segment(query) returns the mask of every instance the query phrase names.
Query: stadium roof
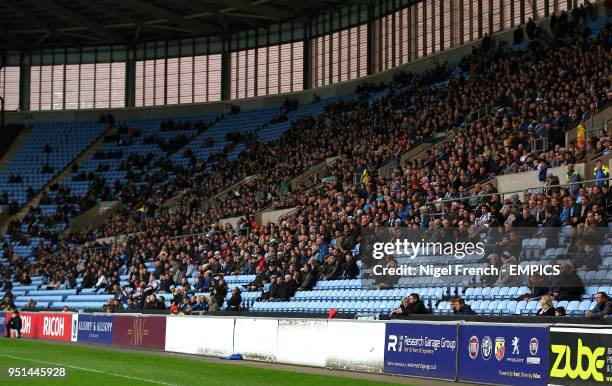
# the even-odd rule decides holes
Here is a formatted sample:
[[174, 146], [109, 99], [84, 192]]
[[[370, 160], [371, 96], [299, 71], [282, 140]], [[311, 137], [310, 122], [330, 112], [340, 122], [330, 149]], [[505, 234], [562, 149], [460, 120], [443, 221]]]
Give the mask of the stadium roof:
[[121, 44], [129, 45], [138, 42], [202, 36], [221, 36], [246, 29], [263, 27], [285, 21], [308, 21], [314, 16], [344, 5], [369, 3], [369, 0], [224, 0], [0, 0], [0, 49], [31, 49], [51, 47], [70, 47]]

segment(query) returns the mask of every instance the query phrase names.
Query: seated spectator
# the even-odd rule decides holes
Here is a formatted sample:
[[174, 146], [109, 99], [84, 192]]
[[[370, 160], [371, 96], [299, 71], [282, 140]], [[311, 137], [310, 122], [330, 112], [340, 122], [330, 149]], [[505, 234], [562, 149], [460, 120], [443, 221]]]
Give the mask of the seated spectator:
[[580, 242], [582, 240], [579, 240], [579, 246], [576, 254], [574, 258], [574, 266], [576, 270], [582, 271], [586, 271], [597, 270], [598, 266], [602, 263], [602, 258], [597, 248], [593, 244], [586, 242]]
[[297, 292], [298, 285], [296, 281], [295, 281], [290, 274], [285, 274], [284, 282], [278, 291], [278, 299], [281, 301], [286, 301], [295, 295], [296, 290]]
[[465, 303], [465, 300], [461, 298], [458, 298], [453, 301], [451, 306], [453, 314], [458, 315], [476, 315], [475, 311], [471, 309], [471, 306]]
[[32, 312], [37, 311], [37, 303], [33, 300], [35, 299], [30, 299], [29, 302], [22, 307], [22, 311], [27, 311]]
[[418, 293], [413, 293], [409, 296], [403, 298], [401, 303], [399, 307], [395, 309], [391, 312], [390, 317], [397, 317], [408, 316], [412, 314], [427, 314], [428, 310], [420, 299]]
[[157, 310], [166, 310], [166, 304], [164, 296], [158, 296], [160, 297], [156, 299], [155, 308]]
[[263, 279], [268, 277], [266, 273], [261, 266], [258, 265], [256, 268], [256, 276], [254, 280], [246, 285], [247, 290], [252, 291], [257, 291], [262, 289], [263, 287]]
[[196, 302], [191, 308], [192, 311], [205, 311], [208, 309], [208, 305], [206, 301], [206, 298], [202, 295], [196, 297]]
[[552, 298], [551, 296], [547, 295], [543, 295], [540, 300], [540, 304], [541, 308], [537, 311], [536, 315], [539, 316], [555, 316], [556, 311], [553, 305]]
[[556, 284], [551, 290], [552, 295], [554, 300], [560, 301], [565, 300], [570, 301], [581, 300], [581, 296], [585, 293], [585, 288], [581, 278], [577, 274], [573, 267], [568, 264], [563, 264], [560, 268], [560, 274], [554, 279]]
[[555, 310], [555, 316], [560, 317], [565, 317], [566, 315], [566, 311], [565, 307], [557, 307]]
[[[310, 291], [315, 286], [317, 279], [318, 270], [316, 267], [316, 259], [314, 258], [309, 261], [311, 262], [307, 264], [301, 269], [303, 278], [298, 289], [300, 291]], [[315, 267], [312, 266], [315, 265]]]
[[612, 313], [612, 301], [605, 292], [597, 292], [595, 299], [596, 303], [593, 309], [585, 313], [585, 316], [592, 319], [599, 319], [603, 318], [605, 319], [609, 318]]
[[98, 292], [101, 289], [106, 289], [107, 285], [108, 285], [108, 281], [103, 271], [101, 269], [98, 273], [98, 276], [96, 284], [94, 287], [96, 291], [94, 292]]
[[153, 275], [150, 275], [148, 284], [144, 292], [146, 294], [144, 295], [151, 294], [157, 292], [158, 288], [159, 288], [159, 284], [155, 275], [151, 274]]
[[210, 295], [207, 300], [208, 302], [208, 311], [211, 312], [218, 312], [219, 310], [219, 305], [215, 295]]
[[155, 310], [156, 308], [156, 298], [154, 294], [149, 294], [151, 295], [147, 295], [143, 309], [146, 310]]
[[334, 280], [338, 278], [341, 272], [341, 267], [339, 261], [337, 261], [336, 256], [330, 253], [326, 258], [324, 263], [321, 268], [320, 279], [326, 281], [330, 280]]
[[230, 298], [227, 302], [227, 306], [226, 310], [231, 311], [239, 311], [241, 306], [242, 300], [239, 288], [235, 286], [232, 290], [232, 294]]
[[345, 261], [342, 267], [341, 277], [347, 279], [352, 279], [356, 278], [359, 274], [359, 268], [351, 252], [347, 252], [345, 255]]

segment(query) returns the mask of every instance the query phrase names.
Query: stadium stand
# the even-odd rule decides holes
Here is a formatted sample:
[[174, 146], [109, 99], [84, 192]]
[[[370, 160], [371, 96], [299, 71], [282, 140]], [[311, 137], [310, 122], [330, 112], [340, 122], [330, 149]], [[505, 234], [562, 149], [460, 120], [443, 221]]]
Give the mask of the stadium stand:
[[[536, 316], [541, 295], [555, 293], [554, 308], [563, 307], [568, 316], [581, 317], [598, 306], [595, 299], [597, 292], [612, 293], [612, 260], [609, 171], [597, 165], [563, 187], [524, 191], [523, 196], [498, 193], [489, 180], [497, 176], [536, 171], [545, 182], [547, 168], [582, 163], [610, 155], [611, 134], [566, 146], [565, 134], [596, 113], [610, 108], [610, 24], [605, 17], [583, 24], [564, 15], [557, 20], [551, 31], [538, 28], [529, 43], [496, 48], [487, 40], [454, 65], [447, 62], [421, 74], [402, 73], [387, 85], [363, 85], [352, 94], [295, 107], [243, 111], [225, 115], [177, 116], [170, 120], [151, 119], [99, 124], [86, 122], [37, 125], [0, 177], [5, 203], [27, 204], [29, 186], [36, 193], [103, 134], [105, 143], [58, 185], [44, 192], [42, 202], [9, 226], [0, 256], [1, 309], [21, 308], [123, 311], [153, 310], [188, 313], [232, 307], [255, 312], [326, 312], [330, 309], [357, 314], [388, 314], [413, 292], [433, 314], [452, 314], [451, 301], [460, 296], [478, 315]], [[499, 227], [575, 228], [584, 233], [597, 228], [608, 233], [594, 253], [601, 261], [579, 264], [566, 256], [572, 244], [563, 242], [551, 247], [546, 237], [534, 237], [488, 250], [497, 260], [464, 259], [472, 267], [516, 263], [560, 266], [562, 275], [557, 282], [543, 284], [532, 281], [510, 285], [499, 277], [464, 277], [453, 281], [417, 276], [400, 281], [398, 288], [371, 288], [363, 278], [365, 264], [359, 260], [360, 228], [397, 226], [434, 230], [454, 227], [478, 235]], [[102, 226], [60, 237], [74, 218], [99, 202], [117, 198], [125, 207], [109, 217]], [[291, 209], [277, 221], [259, 223], [256, 216], [264, 210]], [[426, 262], [448, 265], [449, 256], [425, 256]], [[323, 177], [311, 171], [334, 156]], [[424, 148], [419, 157], [401, 157], [420, 146]], [[224, 218], [241, 217], [234, 226], [220, 224]], [[567, 291], [566, 280], [574, 280], [579, 292]], [[546, 138], [544, 150], [533, 148], [539, 138]], [[389, 176], [378, 172], [391, 163]], [[431, 140], [442, 133], [443, 141]], [[511, 256], [502, 256], [512, 246]]]

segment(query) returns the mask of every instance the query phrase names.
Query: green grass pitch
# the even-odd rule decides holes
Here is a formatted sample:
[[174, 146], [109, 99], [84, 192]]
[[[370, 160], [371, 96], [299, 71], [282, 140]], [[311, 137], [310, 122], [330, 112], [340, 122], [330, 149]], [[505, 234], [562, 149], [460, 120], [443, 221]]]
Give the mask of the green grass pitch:
[[[221, 362], [205, 361], [182, 356], [161, 355], [151, 352], [122, 351], [96, 346], [84, 346], [72, 344], [57, 344], [39, 341], [0, 338], [0, 384], [20, 384], [97, 385], [139, 385], [150, 384], [173, 385], [193, 385], [197, 384], [214, 385], [318, 385], [392, 385], [388, 383], [379, 383], [369, 380], [361, 380], [323, 375], [292, 372], [248, 366], [235, 365]], [[9, 367], [46, 367], [67, 367], [68, 376], [64, 378], [12, 378], [7, 375]]]

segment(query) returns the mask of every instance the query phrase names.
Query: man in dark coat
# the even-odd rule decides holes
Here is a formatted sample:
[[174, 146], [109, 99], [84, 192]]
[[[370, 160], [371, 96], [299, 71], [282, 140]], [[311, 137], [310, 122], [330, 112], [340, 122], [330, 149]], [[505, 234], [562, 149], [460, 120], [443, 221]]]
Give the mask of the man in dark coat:
[[429, 314], [428, 310], [420, 299], [418, 293], [412, 293], [409, 297], [405, 297], [399, 307], [392, 311], [390, 316], [402, 317], [411, 315], [412, 314]]
[[476, 315], [475, 311], [471, 309], [470, 305], [465, 304], [465, 300], [461, 298], [459, 298], [454, 300], [453, 307], [453, 314], [456, 315]]
[[16, 330], [18, 339], [22, 337], [21, 336], [22, 321], [18, 310], [14, 310], [11, 317], [7, 323], [6, 326], [6, 333], [5, 337], [9, 338], [11, 335], [11, 330]]

